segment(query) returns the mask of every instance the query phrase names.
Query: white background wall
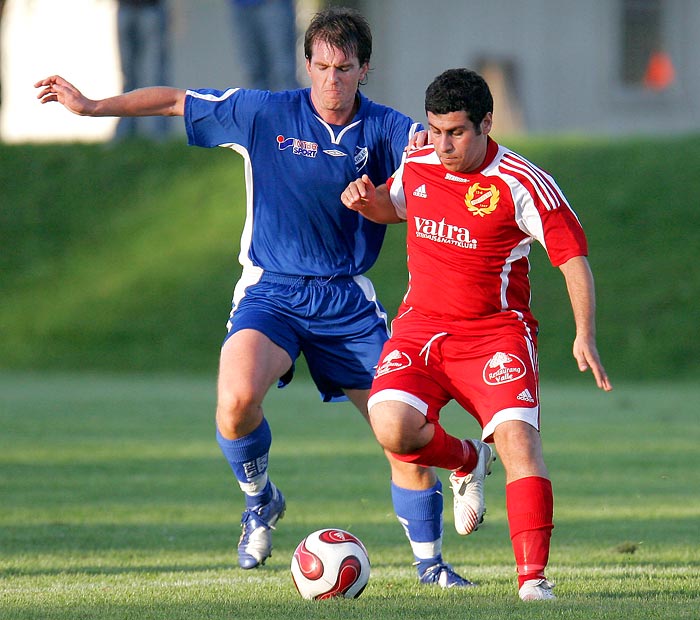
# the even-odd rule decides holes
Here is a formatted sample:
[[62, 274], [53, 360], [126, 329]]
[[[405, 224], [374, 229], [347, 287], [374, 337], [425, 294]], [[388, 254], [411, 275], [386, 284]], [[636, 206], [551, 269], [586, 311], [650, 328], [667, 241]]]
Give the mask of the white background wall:
[[6, 0], [0, 39], [2, 46], [2, 107], [0, 111], [0, 134], [6, 142], [70, 140], [74, 139], [105, 140], [111, 135], [116, 124], [115, 119], [81, 118], [68, 113], [57, 105], [41, 105], [36, 98], [35, 82], [54, 73], [60, 73], [77, 85], [84, 85], [87, 96], [98, 98], [119, 92], [121, 85], [118, 62], [115, 23], [116, 5], [110, 0]]
[[[510, 61], [517, 74], [513, 83], [490, 82], [496, 98], [496, 136], [502, 132], [607, 134], [683, 132], [700, 130], [700, 2], [696, 0], [666, 0], [666, 34], [677, 70], [677, 81], [668, 91], [657, 93], [622, 87], [618, 79], [620, 58], [620, 0], [368, 0], [355, 2], [369, 19], [374, 32], [373, 70], [363, 91], [369, 96], [422, 120], [424, 87], [444, 68], [475, 65], [481, 60]], [[7, 0], [1, 29], [3, 102], [0, 112], [0, 135], [5, 141], [102, 140], [110, 138], [116, 122], [112, 119], [88, 119], [75, 117], [55, 106], [41, 106], [36, 102], [33, 82], [52, 73], [60, 73], [93, 98], [120, 93], [121, 83], [116, 45], [115, 0]], [[172, 85], [185, 88], [242, 86], [232, 33], [229, 0], [170, 0], [172, 19], [171, 39]], [[311, 15], [324, 0], [299, 0], [298, 27], [300, 40]], [[298, 56], [301, 77], [304, 78], [301, 44]]]

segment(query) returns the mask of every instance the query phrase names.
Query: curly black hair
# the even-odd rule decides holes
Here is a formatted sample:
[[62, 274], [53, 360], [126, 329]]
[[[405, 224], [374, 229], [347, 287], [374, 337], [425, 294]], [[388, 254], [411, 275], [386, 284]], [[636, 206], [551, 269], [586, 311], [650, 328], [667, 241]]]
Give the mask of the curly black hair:
[[434, 79], [426, 90], [425, 99], [425, 111], [435, 114], [446, 114], [452, 112], [464, 111], [477, 130], [487, 113], [493, 112], [493, 98], [487, 83], [478, 73], [465, 68], [448, 69]]

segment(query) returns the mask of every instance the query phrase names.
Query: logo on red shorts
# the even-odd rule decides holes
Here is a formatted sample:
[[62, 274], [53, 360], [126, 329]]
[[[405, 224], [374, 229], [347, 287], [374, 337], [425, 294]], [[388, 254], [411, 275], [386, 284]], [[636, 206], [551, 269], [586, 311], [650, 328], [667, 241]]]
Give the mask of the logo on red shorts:
[[412, 365], [410, 357], [406, 354], [398, 350], [393, 350], [384, 358], [378, 366], [375, 377], [379, 377], [386, 374], [406, 368]]
[[498, 352], [486, 364], [483, 371], [483, 377], [485, 382], [490, 385], [497, 385], [518, 380], [527, 374], [526, 367], [522, 360], [513, 354]]

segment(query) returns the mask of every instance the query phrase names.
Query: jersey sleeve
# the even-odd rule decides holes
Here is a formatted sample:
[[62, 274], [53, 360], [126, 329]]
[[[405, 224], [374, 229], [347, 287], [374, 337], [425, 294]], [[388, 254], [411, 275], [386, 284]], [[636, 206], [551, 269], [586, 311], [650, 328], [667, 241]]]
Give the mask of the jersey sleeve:
[[503, 157], [498, 169], [509, 178], [515, 209], [515, 218], [521, 230], [536, 240], [544, 247], [553, 266], [559, 266], [575, 256], [587, 256], [588, 250], [586, 237], [579, 220], [552, 176], [515, 153], [510, 152]]
[[396, 116], [391, 135], [389, 147], [392, 153], [391, 171], [392, 173], [405, 161], [406, 148], [410, 141], [417, 132], [424, 129], [422, 124], [418, 122], [414, 122], [409, 118], [397, 112], [393, 112]]
[[542, 215], [545, 243], [543, 244], [547, 251], [550, 260], [553, 266], [557, 267], [574, 257], [588, 255], [587, 239], [578, 219], [570, 207], [566, 206], [547, 212]]
[[404, 163], [403, 161], [396, 171], [387, 181], [387, 187], [389, 191], [390, 199], [398, 217], [405, 221], [407, 218], [407, 212], [405, 195], [403, 185], [403, 179]]
[[566, 201], [553, 207], [546, 204], [537, 196], [534, 197], [528, 194], [528, 198], [521, 205], [519, 225], [523, 231], [538, 241], [545, 249], [552, 265], [556, 267], [577, 256], [587, 256], [588, 252], [587, 241], [584, 231], [576, 215]]
[[228, 144], [235, 144], [247, 147], [251, 140], [251, 133], [256, 114], [261, 108], [265, 98], [270, 94], [266, 91], [258, 91], [233, 88], [223, 91], [210, 89], [188, 90], [185, 105], [185, 125], [189, 144], [194, 146], [213, 147]]

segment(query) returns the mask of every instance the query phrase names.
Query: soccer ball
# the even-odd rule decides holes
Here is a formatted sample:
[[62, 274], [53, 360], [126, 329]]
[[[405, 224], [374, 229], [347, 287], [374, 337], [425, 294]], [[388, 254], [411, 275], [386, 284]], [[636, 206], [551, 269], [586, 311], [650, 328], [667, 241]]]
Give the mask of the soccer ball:
[[291, 564], [292, 578], [299, 593], [303, 598], [319, 600], [337, 597], [358, 598], [368, 583], [370, 572], [370, 561], [366, 550], [362, 542], [348, 531], [332, 528], [316, 531], [305, 537], [299, 544], [294, 552]]

